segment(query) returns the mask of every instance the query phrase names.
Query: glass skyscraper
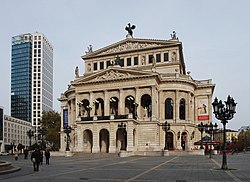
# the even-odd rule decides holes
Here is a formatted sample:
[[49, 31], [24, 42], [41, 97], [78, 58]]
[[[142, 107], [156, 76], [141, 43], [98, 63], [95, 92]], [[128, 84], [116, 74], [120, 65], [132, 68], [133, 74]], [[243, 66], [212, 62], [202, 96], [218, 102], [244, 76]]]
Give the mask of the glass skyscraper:
[[41, 118], [42, 111], [46, 111], [53, 110], [53, 48], [50, 42], [46, 38], [43, 34], [37, 32], [32, 34], [28, 33], [19, 35], [12, 37], [12, 43], [11, 66], [11, 116], [13, 117], [32, 122], [32, 126], [39, 127]]

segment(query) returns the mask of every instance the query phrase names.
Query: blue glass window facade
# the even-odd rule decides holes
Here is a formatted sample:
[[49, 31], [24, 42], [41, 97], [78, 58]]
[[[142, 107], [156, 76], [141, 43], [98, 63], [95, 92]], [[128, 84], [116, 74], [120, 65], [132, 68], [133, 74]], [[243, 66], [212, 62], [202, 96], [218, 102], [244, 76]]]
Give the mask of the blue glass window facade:
[[24, 42], [22, 42], [18, 43], [12, 42], [12, 46], [11, 73], [11, 116], [14, 117], [28, 121], [31, 121], [31, 113], [32, 93], [32, 43], [28, 41]]

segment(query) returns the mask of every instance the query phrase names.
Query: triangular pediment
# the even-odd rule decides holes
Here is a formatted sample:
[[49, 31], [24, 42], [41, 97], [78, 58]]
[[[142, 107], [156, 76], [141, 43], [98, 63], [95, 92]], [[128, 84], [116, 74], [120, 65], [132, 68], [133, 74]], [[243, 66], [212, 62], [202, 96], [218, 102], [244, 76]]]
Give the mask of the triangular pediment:
[[182, 44], [178, 41], [166, 40], [160, 40], [146, 39], [142, 39], [128, 38], [110, 45], [100, 49], [93, 51], [86, 52], [86, 55], [81, 58], [86, 59], [91, 58], [93, 57], [106, 55], [122, 53], [130, 51], [142, 50], [151, 48], [155, 48], [165, 46], [172, 46]]
[[144, 71], [132, 70], [128, 69], [124, 69], [117, 65], [115, 66], [111, 66], [111, 67], [107, 69], [87, 76], [79, 77], [79, 78], [75, 80], [73, 84], [81, 84], [97, 82], [104, 82], [117, 80], [132, 79], [138, 79], [143, 77], [147, 77], [158, 76], [158, 73]]

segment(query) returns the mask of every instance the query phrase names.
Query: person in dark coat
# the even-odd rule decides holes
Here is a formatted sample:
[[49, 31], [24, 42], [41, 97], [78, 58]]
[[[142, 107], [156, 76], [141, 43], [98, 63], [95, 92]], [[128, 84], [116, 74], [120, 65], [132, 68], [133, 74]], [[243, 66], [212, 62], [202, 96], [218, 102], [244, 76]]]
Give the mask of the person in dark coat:
[[26, 147], [24, 150], [24, 159], [27, 159], [28, 157], [28, 151]]
[[34, 171], [39, 171], [39, 167], [41, 160], [41, 156], [42, 158], [40, 151], [37, 149], [36, 148], [34, 152], [32, 152], [31, 156], [31, 160], [33, 163]]
[[46, 165], [49, 165], [50, 153], [49, 149], [46, 149], [45, 151]]

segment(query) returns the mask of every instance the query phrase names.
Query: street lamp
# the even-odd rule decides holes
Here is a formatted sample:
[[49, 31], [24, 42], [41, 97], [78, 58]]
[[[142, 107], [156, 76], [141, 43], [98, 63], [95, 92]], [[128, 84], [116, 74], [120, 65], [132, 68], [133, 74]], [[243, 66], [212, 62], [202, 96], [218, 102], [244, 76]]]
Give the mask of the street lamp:
[[70, 151], [69, 147], [70, 139], [69, 133], [71, 133], [72, 129], [70, 126], [68, 126], [64, 128], [64, 132], [66, 133], [66, 151]]
[[126, 137], [126, 124], [124, 124], [123, 122], [120, 124], [118, 124], [118, 128], [121, 132], [123, 137], [121, 141], [121, 146], [120, 150], [126, 150], [126, 146], [125, 148], [126, 142], [125, 143]]
[[31, 149], [31, 140], [34, 135], [34, 131], [32, 131], [31, 129], [27, 131], [27, 134], [29, 138], [29, 149]]
[[162, 130], [165, 131], [165, 143], [164, 150], [167, 150], [168, 149], [167, 140], [167, 132], [170, 128], [170, 122], [169, 124], [166, 120], [166, 122], [162, 124]]
[[221, 120], [221, 122], [223, 125], [223, 156], [222, 165], [221, 169], [225, 169], [224, 170], [228, 169], [227, 164], [226, 147], [226, 123], [233, 118], [235, 113], [236, 113], [235, 108], [236, 110], [236, 104], [233, 98], [229, 96], [227, 97], [227, 101], [225, 101], [226, 107], [223, 106], [225, 106], [220, 99], [219, 103], [217, 97], [215, 98], [213, 103], [212, 103], [214, 111], [215, 117], [219, 120]]
[[200, 131], [201, 135], [201, 142], [200, 149], [204, 149], [203, 144], [203, 133], [205, 129], [204, 123], [203, 125], [202, 121], [199, 125], [198, 123], [198, 130]]
[[[205, 129], [206, 133], [210, 134], [211, 138], [211, 143], [214, 139], [214, 131], [217, 131], [217, 128], [218, 126], [216, 122], [213, 126], [212, 121], [210, 124], [206, 124], [205, 127]], [[209, 154], [209, 158], [212, 158], [212, 150], [211, 145], [210, 143]]]

